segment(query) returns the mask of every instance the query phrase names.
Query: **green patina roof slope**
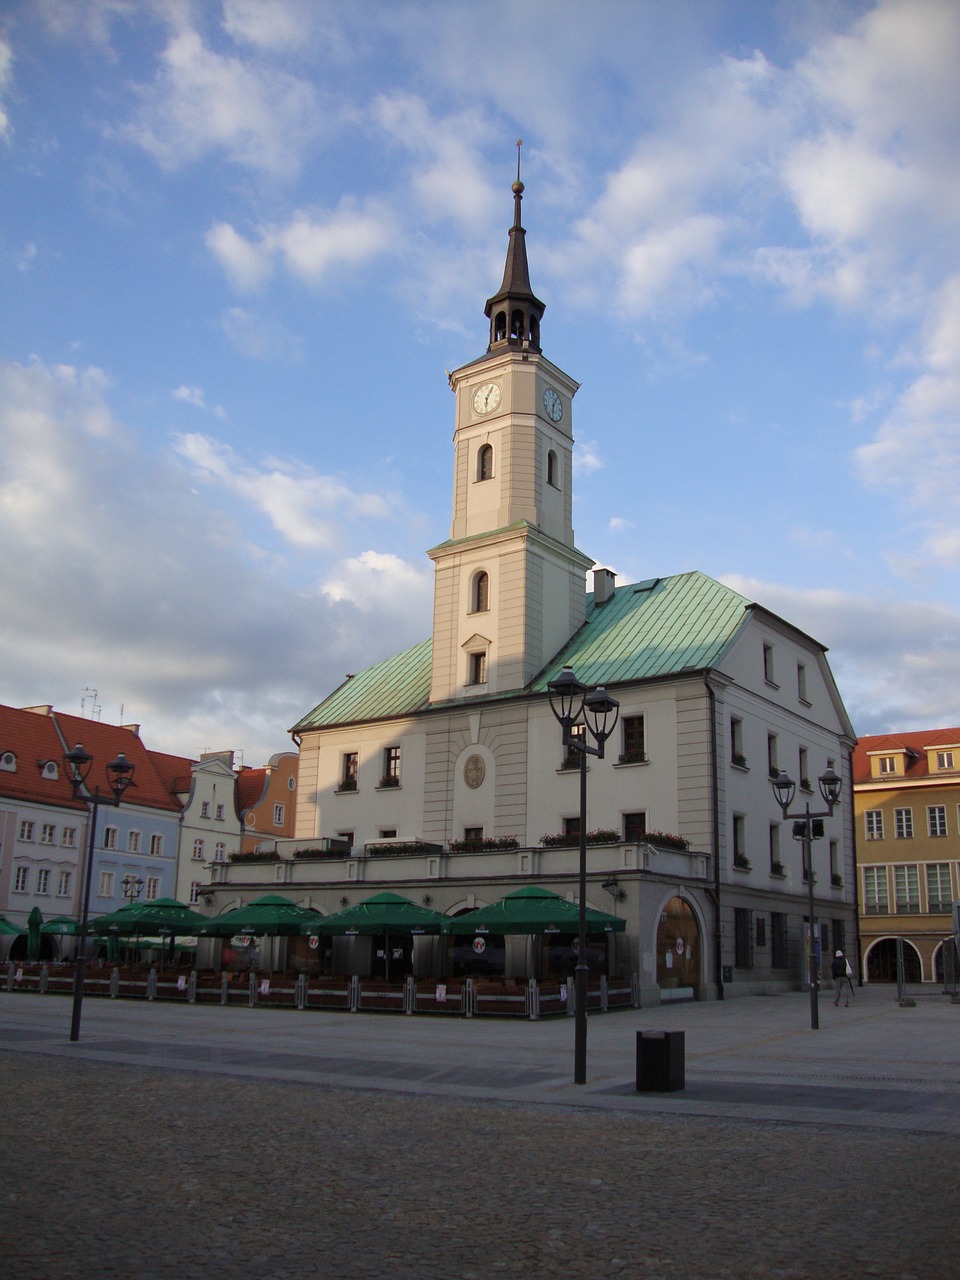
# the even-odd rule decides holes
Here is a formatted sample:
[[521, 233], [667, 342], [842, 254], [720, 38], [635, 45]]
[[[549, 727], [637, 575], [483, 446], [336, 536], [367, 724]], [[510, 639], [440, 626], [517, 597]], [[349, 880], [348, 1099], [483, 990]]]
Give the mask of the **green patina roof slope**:
[[[606, 603], [598, 606], [588, 594], [586, 623], [528, 687], [509, 695], [490, 695], [491, 699], [545, 692], [547, 684], [569, 663], [584, 684], [610, 686], [716, 667], [744, 621], [750, 602], [738, 593], [697, 571], [620, 587]], [[398, 717], [428, 708], [433, 641], [428, 639], [350, 678], [296, 725], [292, 732]], [[485, 701], [483, 697], [458, 700], [467, 705]]]

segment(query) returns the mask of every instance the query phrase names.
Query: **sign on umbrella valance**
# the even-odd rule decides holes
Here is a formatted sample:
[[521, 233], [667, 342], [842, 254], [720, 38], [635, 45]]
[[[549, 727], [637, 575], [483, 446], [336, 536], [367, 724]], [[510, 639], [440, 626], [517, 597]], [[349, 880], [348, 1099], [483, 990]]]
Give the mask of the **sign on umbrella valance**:
[[[456, 935], [479, 934], [518, 934], [577, 933], [579, 921], [579, 906], [546, 888], [530, 886], [506, 896], [494, 904], [446, 920], [444, 932]], [[586, 912], [587, 932], [624, 932], [626, 921], [587, 905]]]
[[296, 936], [314, 931], [313, 925], [323, 919], [320, 913], [311, 908], [302, 907], [282, 895], [269, 894], [214, 918], [204, 917], [202, 928], [196, 931], [204, 936], [229, 937], [244, 934], [255, 936]]
[[355, 905], [318, 920], [305, 927], [304, 932], [329, 936], [397, 934], [438, 934], [442, 931], [446, 918], [440, 913], [417, 904], [407, 898], [392, 892], [381, 892]]
[[41, 933], [45, 935], [75, 936], [81, 933], [81, 923], [72, 917], [60, 915], [45, 921], [41, 927]]

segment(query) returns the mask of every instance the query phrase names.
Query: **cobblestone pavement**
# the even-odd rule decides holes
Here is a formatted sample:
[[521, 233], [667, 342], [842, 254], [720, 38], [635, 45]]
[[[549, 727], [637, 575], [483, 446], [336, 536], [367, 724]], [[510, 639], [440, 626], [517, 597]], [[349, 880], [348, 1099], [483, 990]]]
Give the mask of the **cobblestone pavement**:
[[200, 1280], [237, 1274], [270, 1277], [362, 1277], [366, 1280], [488, 1280], [490, 1276], [696, 1278], [948, 1277], [958, 1275], [955, 1224], [956, 1146], [950, 1138], [675, 1119], [343, 1091], [322, 1088], [1, 1055], [0, 1074], [5, 1120], [0, 1276], [30, 1280], [93, 1276], [103, 1280]]
[[[605, 1049], [647, 1023], [687, 1024], [688, 1070], [695, 1079], [751, 1088], [780, 1080], [787, 1093], [832, 1055], [840, 1082], [902, 1088], [904, 1098], [940, 1090], [958, 1102], [956, 1036], [960, 1010], [942, 1007], [909, 1024], [864, 1001], [860, 1043], [889, 1054], [882, 1064], [854, 1054], [850, 1022], [794, 1036], [787, 1029], [803, 1005], [797, 1001], [743, 1001], [693, 1010], [649, 1011], [590, 1020], [595, 1085], [588, 1094], [533, 1068], [562, 1035], [565, 1059], [570, 1027], [358, 1018], [224, 1010], [167, 1010], [88, 1001], [80, 1046], [66, 1042], [66, 1000], [0, 996], [0, 1114], [4, 1184], [0, 1197], [0, 1280], [209, 1280], [210, 1275], [387, 1280], [487, 1280], [491, 1277], [801, 1280], [871, 1277], [910, 1280], [960, 1275], [955, 1226], [956, 1133], [914, 1124], [904, 1131], [885, 1123], [811, 1123], [803, 1105], [775, 1120], [656, 1109], [657, 1099], [626, 1090]], [[350, 1049], [352, 1062], [380, 1052], [400, 1064], [396, 1078], [359, 1074], [354, 1089], [284, 1075], [286, 1056], [309, 1045], [318, 1059]], [[420, 1042], [420, 1072], [470, 1067], [499, 1052], [506, 1066], [502, 1095], [455, 1097], [417, 1084], [412, 1047]], [[179, 1063], [122, 1060], [161, 1031], [185, 1052]], [[246, 1070], [237, 1075], [241, 1043], [254, 1044]], [[531, 1072], [529, 1098], [523, 1099], [523, 1069]]]

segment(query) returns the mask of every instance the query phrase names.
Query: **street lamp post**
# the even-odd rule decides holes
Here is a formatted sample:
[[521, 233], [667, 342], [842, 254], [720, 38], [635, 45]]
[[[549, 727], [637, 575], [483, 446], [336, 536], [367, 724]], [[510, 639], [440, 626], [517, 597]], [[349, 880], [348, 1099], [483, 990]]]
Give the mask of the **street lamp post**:
[[[576, 677], [571, 667], [565, 666], [560, 675], [547, 686], [552, 712], [562, 727], [562, 744], [565, 751], [578, 753], [580, 785], [579, 806], [579, 885], [578, 952], [575, 974], [575, 1049], [574, 1084], [586, 1084], [586, 1071], [588, 975], [586, 921], [586, 871], [587, 755], [603, 759], [605, 743], [614, 730], [619, 714], [619, 703], [600, 686], [590, 691]], [[588, 732], [596, 744], [592, 746], [586, 741]], [[581, 733], [573, 732], [579, 725]]]
[[84, 751], [82, 744], [78, 744], [63, 757], [69, 769], [74, 798], [85, 798], [89, 807], [89, 835], [84, 880], [81, 922], [76, 960], [70, 1040], [74, 1042], [79, 1040], [86, 962], [86, 943], [98, 807], [103, 803], [118, 807], [127, 788], [133, 784], [134, 767], [121, 752], [107, 767], [108, 792], [102, 793], [97, 785], [91, 791], [86, 782], [94, 762], [93, 757]]
[[819, 1029], [819, 1011], [814, 942], [815, 919], [814, 914], [814, 876], [812, 862], [812, 842], [822, 837], [822, 820], [818, 834], [813, 833], [816, 821], [833, 815], [834, 808], [841, 802], [842, 780], [830, 767], [818, 779], [820, 792], [827, 807], [825, 811], [812, 813], [808, 799], [802, 812], [790, 814], [789, 809], [796, 791], [796, 784], [782, 769], [771, 783], [775, 797], [785, 820], [794, 819], [794, 837], [802, 840], [803, 860], [807, 875], [809, 900], [808, 977], [810, 989], [811, 1029]]

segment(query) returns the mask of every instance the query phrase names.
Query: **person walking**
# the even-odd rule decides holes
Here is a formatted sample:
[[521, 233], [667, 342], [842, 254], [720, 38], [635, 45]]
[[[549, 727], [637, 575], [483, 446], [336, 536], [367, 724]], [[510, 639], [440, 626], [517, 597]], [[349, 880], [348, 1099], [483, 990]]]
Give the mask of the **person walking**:
[[852, 969], [842, 950], [837, 949], [831, 967], [832, 976], [837, 984], [834, 1004], [838, 1007], [846, 983], [847, 993], [844, 1003], [848, 1007], [850, 997], [855, 995], [852, 983]]

